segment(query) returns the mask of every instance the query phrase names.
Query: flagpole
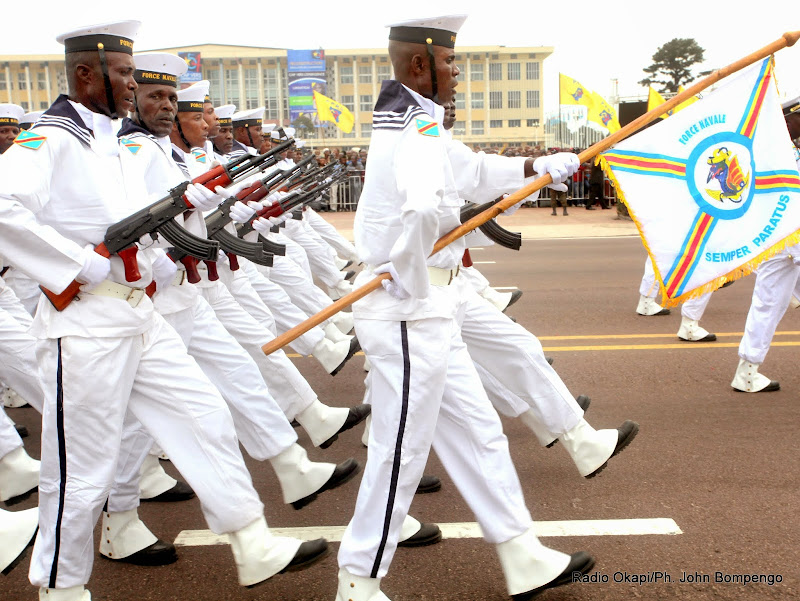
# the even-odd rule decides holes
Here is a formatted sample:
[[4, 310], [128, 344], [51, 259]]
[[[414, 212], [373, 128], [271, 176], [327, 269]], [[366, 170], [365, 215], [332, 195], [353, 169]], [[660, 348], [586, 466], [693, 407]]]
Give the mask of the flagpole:
[[[717, 70], [675, 96], [664, 104], [654, 108], [619, 130], [593, 145], [578, 155], [580, 163], [590, 160], [684, 101], [694, 96], [724, 78], [784, 48], [793, 46], [800, 37], [800, 31], [786, 32], [781, 38], [721, 69]], [[381, 281], [392, 278], [388, 272], [377, 276], [366, 284], [341, 298], [310, 318], [287, 331], [262, 347], [264, 353], [269, 354], [281, 348], [316, 326], [329, 319], [337, 313], [383, 285]], [[485, 223], [532, 194], [552, 183], [551, 175], [546, 174], [497, 203], [441, 237], [436, 243], [431, 254], [434, 254], [457, 239]]]

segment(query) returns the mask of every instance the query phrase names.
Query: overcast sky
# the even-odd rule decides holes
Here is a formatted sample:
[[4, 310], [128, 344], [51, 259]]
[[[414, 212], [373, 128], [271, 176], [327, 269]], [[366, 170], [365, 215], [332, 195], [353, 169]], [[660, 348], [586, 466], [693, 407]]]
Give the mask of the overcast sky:
[[[19, 2], [18, 26], [6, 26], [0, 39], [0, 54], [59, 53], [64, 48], [55, 42], [56, 35], [82, 25], [120, 19], [137, 19], [144, 23], [136, 43], [138, 50], [207, 43], [294, 48], [340, 48], [385, 47], [387, 32], [384, 26], [394, 21], [459, 12], [470, 15], [458, 36], [458, 45], [555, 46], [555, 53], [544, 62], [545, 111], [557, 109], [557, 73], [563, 72], [604, 96], [612, 95], [612, 79], [618, 80], [620, 97], [647, 93], [637, 84], [657, 47], [674, 38], [694, 38], [707, 53], [703, 69], [719, 68], [779, 38], [785, 31], [800, 29], [800, 8], [795, 0], [764, 0], [748, 3], [674, 0], [670, 3], [583, 0], [477, 1], [407, 0], [403, 2], [304, 0], [297, 2], [168, 2], [161, 0], [107, 3], [85, 0], [40, 0], [35, 6], [36, 18], [27, 25]], [[800, 44], [776, 54], [776, 73], [781, 97], [800, 95]]]

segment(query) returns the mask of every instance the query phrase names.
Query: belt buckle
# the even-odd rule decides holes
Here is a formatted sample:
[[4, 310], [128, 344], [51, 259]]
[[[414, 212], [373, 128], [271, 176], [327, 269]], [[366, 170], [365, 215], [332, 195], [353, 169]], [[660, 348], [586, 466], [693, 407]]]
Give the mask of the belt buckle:
[[145, 295], [145, 290], [137, 288], [132, 288], [125, 300], [132, 308], [136, 308], [138, 306]]
[[454, 269], [449, 270], [449, 280], [447, 285], [450, 285], [457, 275], [459, 274], [460, 266], [458, 266]]

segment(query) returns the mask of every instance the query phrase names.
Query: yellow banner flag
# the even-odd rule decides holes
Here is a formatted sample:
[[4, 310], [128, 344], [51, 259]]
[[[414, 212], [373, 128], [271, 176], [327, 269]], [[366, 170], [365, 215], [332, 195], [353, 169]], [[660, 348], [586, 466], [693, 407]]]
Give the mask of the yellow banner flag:
[[582, 105], [590, 108], [592, 103], [591, 98], [591, 91], [586, 88], [576, 80], [569, 77], [563, 74], [559, 74], [559, 103], [566, 105]]
[[590, 92], [590, 95], [592, 103], [588, 110], [587, 120], [608, 129], [609, 133], [613, 133], [617, 131], [621, 128], [616, 112], [612, 106], [601, 96], [594, 92]]
[[315, 103], [317, 110], [317, 116], [320, 121], [330, 121], [335, 123], [337, 127], [345, 133], [350, 133], [354, 126], [354, 117], [350, 110], [337, 101], [314, 91], [313, 94]]
[[[651, 86], [649, 87], [647, 111], [648, 112], [661, 105], [666, 102], [662, 95]], [[660, 117], [664, 118], [669, 115], [665, 114]]]

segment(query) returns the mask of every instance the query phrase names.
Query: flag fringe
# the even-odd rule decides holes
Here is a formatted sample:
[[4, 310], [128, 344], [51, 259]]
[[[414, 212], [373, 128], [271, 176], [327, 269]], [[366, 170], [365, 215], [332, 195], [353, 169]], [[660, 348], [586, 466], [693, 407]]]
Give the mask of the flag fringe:
[[668, 308], [676, 306], [686, 301], [714, 291], [722, 286], [727, 282], [734, 281], [752, 273], [760, 263], [780, 253], [788, 246], [800, 243], [800, 229], [765, 250], [750, 260], [727, 273], [699, 287], [693, 289], [675, 298], [671, 298], [667, 295], [663, 280], [653, 254], [646, 240], [641, 223], [627, 201], [616, 177], [602, 153], [596, 158], [595, 163], [600, 165], [616, 190], [618, 199], [624, 203], [628, 210], [630, 216], [637, 228], [643, 245], [652, 263], [661, 295], [661, 305]]

